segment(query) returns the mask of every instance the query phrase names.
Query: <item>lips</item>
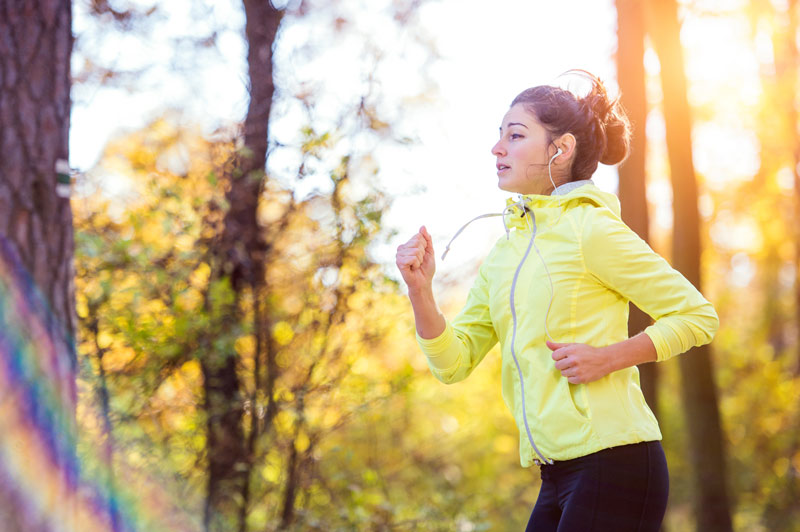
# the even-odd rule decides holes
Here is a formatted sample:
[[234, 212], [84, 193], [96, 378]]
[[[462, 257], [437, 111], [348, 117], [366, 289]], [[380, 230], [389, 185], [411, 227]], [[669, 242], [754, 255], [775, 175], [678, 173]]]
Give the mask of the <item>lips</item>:
[[502, 172], [509, 169], [511, 167], [509, 166], [501, 163], [497, 163], [496, 166], [498, 173]]

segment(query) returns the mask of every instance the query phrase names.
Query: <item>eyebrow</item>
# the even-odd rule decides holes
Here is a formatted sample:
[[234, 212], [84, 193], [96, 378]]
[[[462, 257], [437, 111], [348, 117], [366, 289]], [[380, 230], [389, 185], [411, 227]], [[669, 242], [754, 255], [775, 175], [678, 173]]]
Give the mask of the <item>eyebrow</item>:
[[[508, 127], [515, 125], [518, 125], [526, 128], [527, 129], [528, 129], [527, 126], [521, 123], [512, 122], [507, 124], [507, 128]], [[503, 126], [499, 127], [499, 130], [502, 131], [502, 127]]]

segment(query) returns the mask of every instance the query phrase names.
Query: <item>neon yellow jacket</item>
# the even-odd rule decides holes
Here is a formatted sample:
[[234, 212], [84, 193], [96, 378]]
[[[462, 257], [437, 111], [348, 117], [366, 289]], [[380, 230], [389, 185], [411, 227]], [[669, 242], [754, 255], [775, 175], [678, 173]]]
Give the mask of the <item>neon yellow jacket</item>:
[[614, 446], [662, 439], [659, 427], [642, 394], [637, 367], [622, 369], [591, 383], [573, 385], [555, 368], [551, 350], [546, 346], [547, 332], [555, 342], [578, 342], [600, 347], [626, 340], [630, 300], [656, 321], [643, 331], [653, 340], [659, 362], [712, 340], [720, 323], [713, 307], [695, 287], [621, 221], [619, 199], [588, 182], [562, 195], [524, 195], [515, 203], [509, 198], [504, 219], [508, 233], [499, 239], [480, 268], [463, 309], [436, 339], [417, 338], [433, 374], [445, 384], [464, 380], [499, 340], [502, 354], [502, 395], [520, 430], [520, 462], [526, 467], [537, 461], [571, 459]]

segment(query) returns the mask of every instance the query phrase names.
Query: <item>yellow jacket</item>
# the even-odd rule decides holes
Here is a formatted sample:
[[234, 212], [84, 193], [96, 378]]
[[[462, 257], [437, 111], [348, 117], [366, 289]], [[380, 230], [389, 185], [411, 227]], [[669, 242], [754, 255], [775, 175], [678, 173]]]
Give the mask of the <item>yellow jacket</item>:
[[662, 439], [659, 427], [642, 394], [637, 367], [622, 369], [589, 384], [570, 384], [555, 366], [545, 339], [567, 343], [578, 342], [600, 347], [626, 340], [630, 300], [656, 321], [643, 331], [654, 341], [659, 362], [712, 340], [720, 323], [713, 307], [695, 287], [621, 221], [619, 198], [599, 189], [589, 180], [561, 195], [524, 195], [516, 202], [509, 199], [503, 215], [507, 234], [499, 239], [480, 268], [464, 308], [436, 339], [417, 338], [433, 374], [445, 384], [464, 380], [499, 339], [502, 353], [502, 395], [520, 430], [520, 461], [526, 467], [541, 461], [572, 459], [614, 446]]

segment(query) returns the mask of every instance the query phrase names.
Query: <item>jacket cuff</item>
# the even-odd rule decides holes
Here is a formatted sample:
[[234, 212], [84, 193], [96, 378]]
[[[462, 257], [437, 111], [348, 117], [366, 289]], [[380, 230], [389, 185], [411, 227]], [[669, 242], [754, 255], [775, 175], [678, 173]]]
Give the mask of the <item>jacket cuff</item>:
[[671, 349], [669, 344], [665, 338], [663, 332], [658, 329], [657, 324], [652, 324], [646, 328], [643, 332], [648, 335], [656, 348], [657, 356], [657, 362], [661, 362], [671, 358], [674, 354]]
[[419, 346], [427, 358], [432, 370], [445, 371], [449, 371], [459, 364], [459, 355], [457, 346], [454, 342], [456, 339], [455, 333], [451, 325], [448, 320], [445, 330], [439, 336], [429, 339], [421, 338], [417, 332], [416, 337]]
[[422, 338], [417, 331], [415, 334], [418, 344], [426, 356], [434, 358], [441, 355], [446, 352], [455, 335], [449, 321], [447, 321], [444, 331], [437, 337], [429, 339]]

